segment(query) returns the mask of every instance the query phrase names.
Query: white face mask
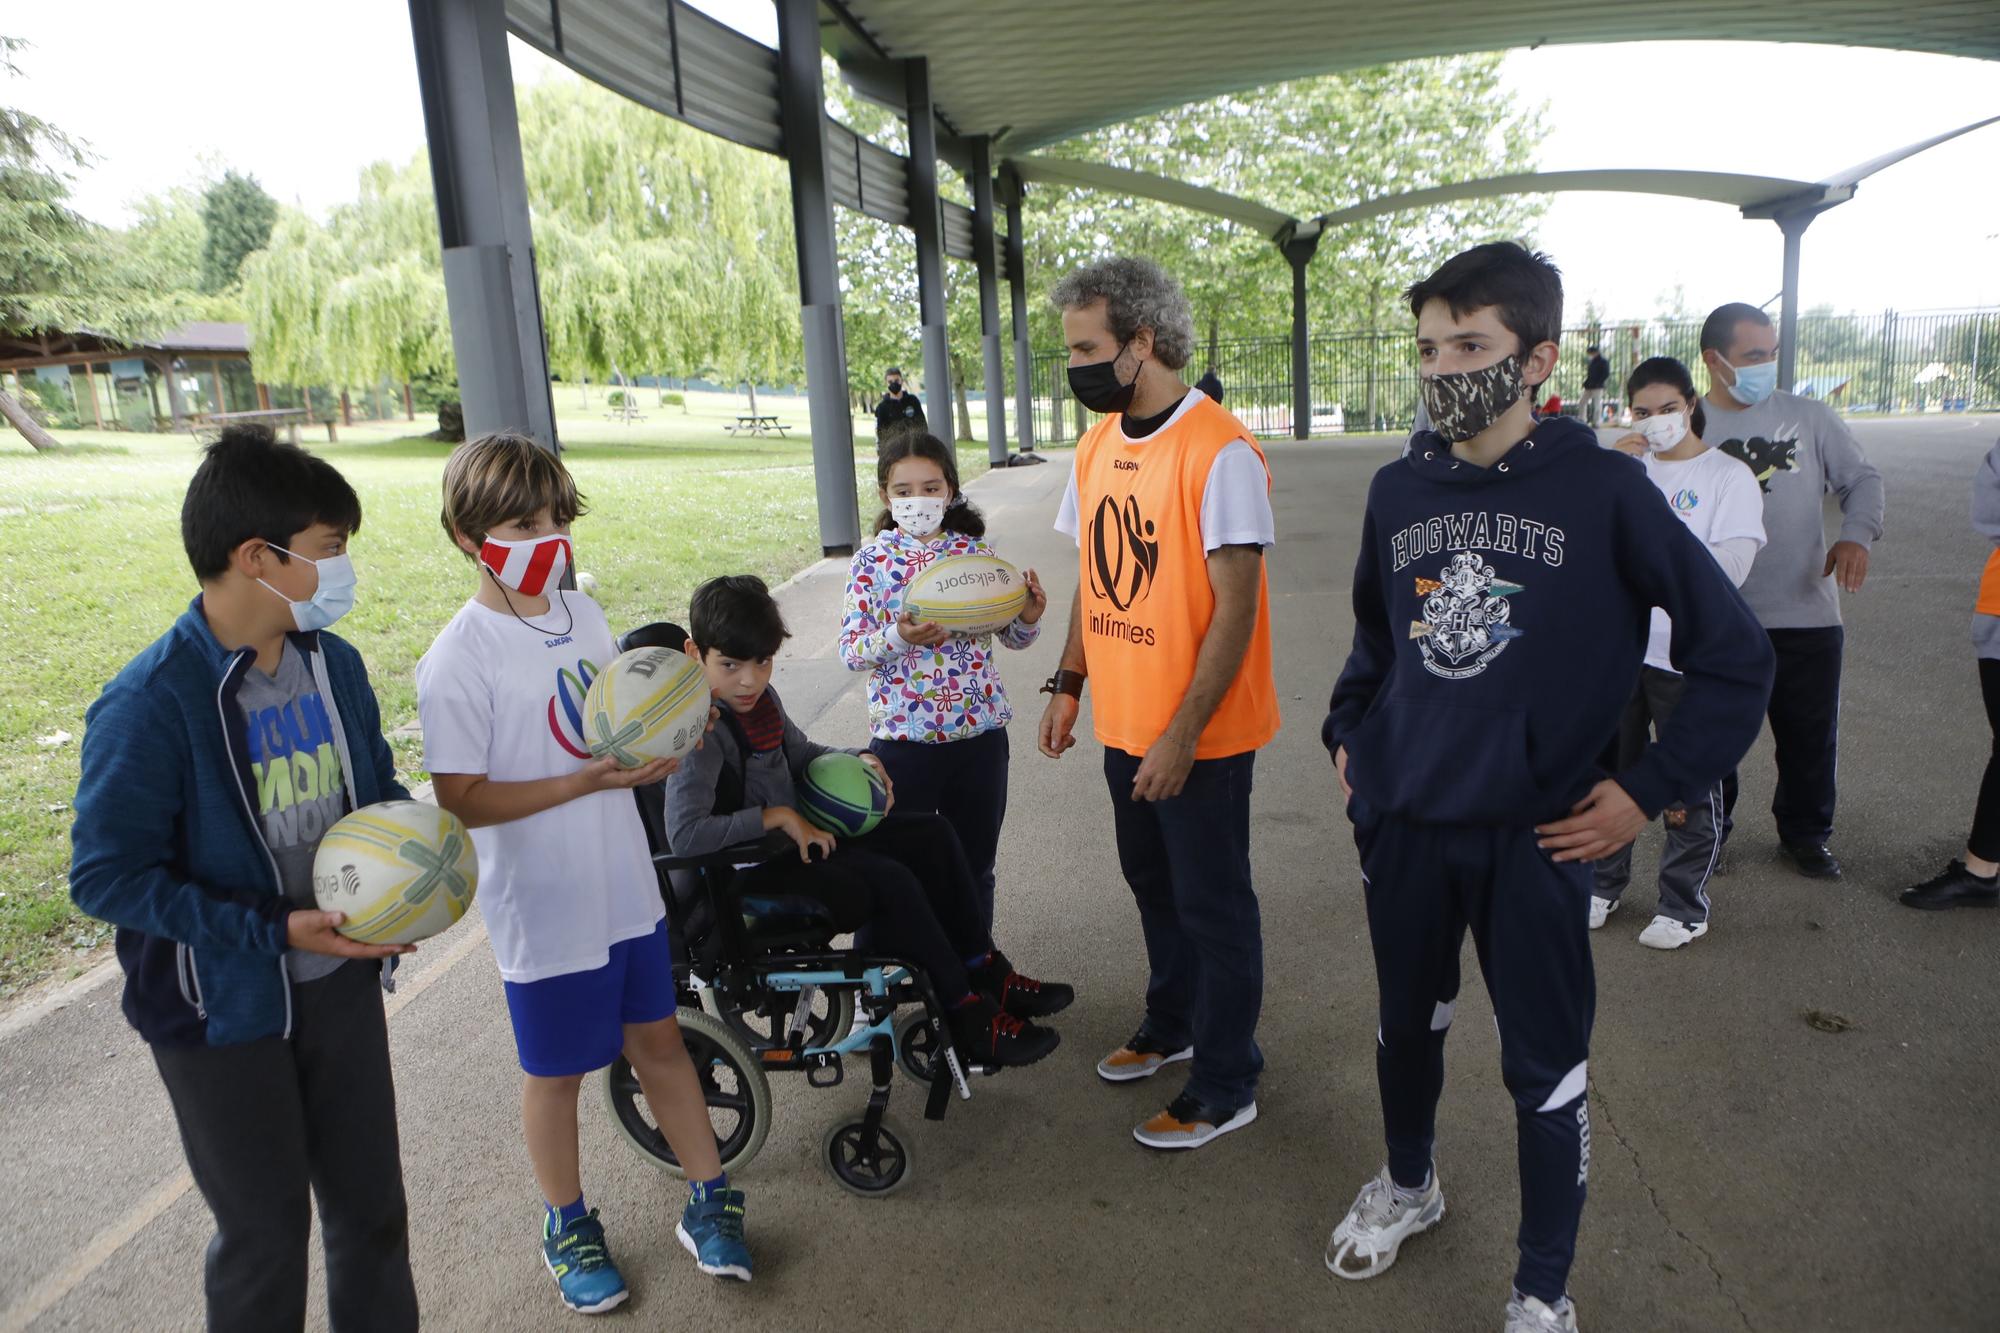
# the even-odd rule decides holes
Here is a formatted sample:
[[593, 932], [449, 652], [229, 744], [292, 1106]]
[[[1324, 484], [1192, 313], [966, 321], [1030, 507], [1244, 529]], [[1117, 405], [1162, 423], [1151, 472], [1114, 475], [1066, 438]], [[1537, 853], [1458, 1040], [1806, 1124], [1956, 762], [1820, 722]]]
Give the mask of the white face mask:
[[1684, 439], [1688, 432], [1687, 417], [1683, 412], [1656, 413], [1635, 423], [1635, 430], [1645, 438], [1649, 452], [1659, 453], [1672, 449]]
[[921, 538], [928, 538], [939, 530], [949, 503], [943, 496], [909, 496], [892, 498], [890, 502], [890, 512], [898, 527], [910, 535]]

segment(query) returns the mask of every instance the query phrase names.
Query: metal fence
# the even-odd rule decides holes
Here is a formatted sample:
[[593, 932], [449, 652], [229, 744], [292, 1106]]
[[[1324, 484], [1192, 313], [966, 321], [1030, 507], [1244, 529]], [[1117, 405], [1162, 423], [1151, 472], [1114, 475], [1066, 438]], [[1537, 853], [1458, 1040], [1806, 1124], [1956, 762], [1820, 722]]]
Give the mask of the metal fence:
[[[1878, 315], [1805, 315], [1800, 318], [1795, 391], [1850, 413], [2000, 411], [2000, 310], [1905, 313], [1890, 310]], [[1413, 419], [1418, 397], [1416, 360], [1409, 333], [1400, 331], [1314, 333], [1307, 344], [1313, 397], [1311, 435], [1405, 430]], [[1657, 354], [1677, 357], [1706, 385], [1699, 363], [1700, 320], [1653, 320], [1567, 327], [1550, 389], [1569, 403], [1581, 396], [1588, 345], [1599, 344], [1614, 368], [1605, 398], [1614, 410], [1622, 407], [1622, 379], [1641, 361]], [[1225, 388], [1225, 405], [1261, 437], [1292, 435], [1291, 343], [1287, 336], [1226, 340], [1214, 346], [1212, 363]], [[1065, 354], [1051, 351], [1034, 358], [1035, 439], [1057, 443], [1076, 440], [1091, 420], [1068, 392]], [[1209, 349], [1202, 347], [1186, 372], [1191, 380], [1211, 365]]]

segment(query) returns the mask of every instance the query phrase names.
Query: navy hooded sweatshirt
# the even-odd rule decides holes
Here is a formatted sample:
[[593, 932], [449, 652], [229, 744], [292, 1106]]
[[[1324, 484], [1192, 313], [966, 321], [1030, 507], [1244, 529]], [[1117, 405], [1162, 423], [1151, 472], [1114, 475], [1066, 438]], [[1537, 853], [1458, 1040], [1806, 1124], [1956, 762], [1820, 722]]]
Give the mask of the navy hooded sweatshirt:
[[1594, 432], [1572, 419], [1545, 420], [1504, 458], [1484, 469], [1458, 459], [1436, 433], [1420, 433], [1406, 456], [1380, 469], [1371, 484], [1353, 590], [1356, 627], [1352, 650], [1332, 696], [1322, 737], [1330, 753], [1346, 747], [1348, 782], [1366, 809], [1420, 823], [1520, 826], [1561, 818], [1604, 774], [1598, 762], [1637, 683], [1652, 606], [1664, 608], [1673, 622], [1672, 655], [1685, 677], [1684, 695], [1661, 738], [1615, 780], [1648, 816], [1704, 790], [1732, 770], [1757, 737], [1772, 683], [1773, 655], [1769, 639], [1709, 552], [1684, 526], [1634, 458], [1599, 446]]

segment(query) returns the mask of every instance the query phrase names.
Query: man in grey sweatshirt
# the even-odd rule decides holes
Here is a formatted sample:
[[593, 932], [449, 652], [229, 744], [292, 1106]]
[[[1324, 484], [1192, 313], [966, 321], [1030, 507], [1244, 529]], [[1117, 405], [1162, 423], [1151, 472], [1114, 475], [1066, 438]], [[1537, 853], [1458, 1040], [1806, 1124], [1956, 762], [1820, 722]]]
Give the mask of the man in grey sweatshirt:
[[[1704, 399], [1707, 441], [1748, 465], [1764, 490], [1766, 543], [1740, 592], [1770, 635], [1778, 663], [1768, 714], [1775, 744], [1778, 779], [1772, 805], [1781, 847], [1802, 875], [1837, 880], [1842, 870], [1827, 846], [1833, 829], [1840, 675], [1844, 636], [1838, 592], [1856, 592], [1866, 579], [1871, 544], [1883, 533], [1883, 480], [1839, 417], [1823, 403], [1776, 390], [1778, 332], [1759, 308], [1734, 302], [1714, 310], [1702, 328], [1700, 347], [1711, 385]], [[1823, 524], [1823, 497], [1836, 494], [1843, 515], [1838, 539], [1829, 548]], [[1734, 821], [1735, 775], [1725, 783], [1725, 838]]]

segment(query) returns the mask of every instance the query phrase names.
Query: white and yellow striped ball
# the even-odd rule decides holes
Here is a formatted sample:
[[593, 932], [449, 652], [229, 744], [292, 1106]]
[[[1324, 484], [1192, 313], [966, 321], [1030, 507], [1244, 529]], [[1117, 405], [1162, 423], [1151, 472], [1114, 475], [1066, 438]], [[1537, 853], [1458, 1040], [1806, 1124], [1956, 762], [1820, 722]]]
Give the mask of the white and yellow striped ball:
[[904, 593], [903, 608], [915, 621], [934, 623], [951, 632], [973, 635], [995, 632], [1017, 619], [1028, 603], [1028, 583], [1011, 563], [994, 556], [963, 555], [938, 560], [910, 581]]
[[314, 894], [319, 908], [347, 915], [338, 932], [356, 941], [373, 944], [413, 943], [445, 931], [462, 917], [474, 897], [478, 878], [477, 857], [467, 828], [458, 817], [435, 805], [411, 800], [397, 800], [366, 806], [338, 820], [319, 842], [313, 865]]
[[584, 739], [592, 757], [612, 756], [623, 769], [638, 768], [653, 760], [680, 758], [693, 751], [705, 733], [711, 695], [701, 666], [683, 652], [662, 647], [632, 649], [613, 660], [591, 683], [584, 702]]

